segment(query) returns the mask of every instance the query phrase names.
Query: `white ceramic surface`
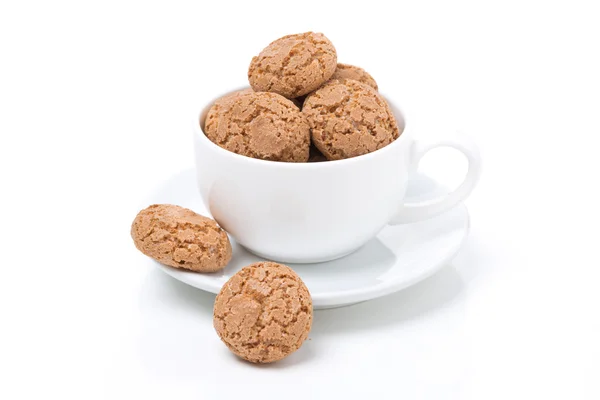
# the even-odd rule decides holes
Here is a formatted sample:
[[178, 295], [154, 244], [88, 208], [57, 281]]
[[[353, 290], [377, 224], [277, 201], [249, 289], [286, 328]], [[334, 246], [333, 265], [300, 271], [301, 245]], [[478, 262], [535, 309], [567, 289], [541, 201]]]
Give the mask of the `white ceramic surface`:
[[[333, 261], [314, 264], [290, 264], [305, 282], [311, 293], [315, 309], [343, 306], [383, 296], [410, 286], [431, 275], [447, 263], [456, 254], [468, 232], [469, 220], [466, 208], [463, 204], [430, 219], [415, 223], [387, 227], [355, 253]], [[221, 272], [209, 274], [202, 274], [171, 268], [149, 260], [174, 278], [197, 288], [214, 293], [218, 292], [227, 279], [244, 266], [263, 259], [249, 252], [233, 241], [233, 257], [229, 265]], [[188, 170], [174, 177], [163, 185], [148, 199], [148, 203], [172, 203], [182, 205], [202, 214], [209, 215], [196, 190], [194, 171]], [[441, 195], [447, 191], [428, 178], [414, 174], [408, 183], [407, 198], [415, 200]]]
[[[373, 153], [349, 159], [319, 163], [285, 163], [253, 159], [227, 151], [214, 144], [205, 136], [200, 127], [213, 100], [211, 99], [199, 117], [195, 118], [193, 124], [198, 186], [202, 198], [217, 222], [242, 245], [254, 253], [269, 259], [291, 263], [311, 263], [332, 260], [351, 253], [373, 239], [387, 224], [408, 223], [430, 218], [454, 207], [467, 197], [476, 184], [480, 170], [480, 157], [476, 146], [466, 137], [448, 133], [440, 140], [416, 138], [414, 124], [390, 102], [402, 134], [395, 142]], [[454, 192], [438, 197], [414, 202], [406, 201], [405, 196], [409, 173], [416, 170], [421, 157], [431, 149], [442, 146], [452, 147], [462, 152], [469, 160], [469, 169], [462, 184]]]

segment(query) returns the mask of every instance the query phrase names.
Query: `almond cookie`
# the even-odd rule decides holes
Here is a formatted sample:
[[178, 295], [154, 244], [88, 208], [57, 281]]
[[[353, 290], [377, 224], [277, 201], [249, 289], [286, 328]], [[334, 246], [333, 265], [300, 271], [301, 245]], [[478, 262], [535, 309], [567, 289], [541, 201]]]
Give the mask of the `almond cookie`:
[[227, 281], [216, 298], [214, 308], [214, 326], [220, 338], [235, 355], [254, 363], [267, 363], [280, 360], [297, 350], [306, 339], [311, 328], [313, 313], [311, 296], [302, 280], [290, 267], [272, 262], [258, 262], [245, 267], [238, 272]]
[[292, 162], [306, 162], [309, 156], [310, 136], [309, 126], [306, 118], [291, 101], [276, 93], [260, 92], [249, 92], [226, 97], [218, 100], [209, 111], [207, 115], [204, 130], [207, 137], [213, 142], [223, 148], [241, 155], [266, 160]]
[[179, 206], [166, 204], [157, 204], [140, 211], [133, 222], [131, 229], [131, 235], [138, 250], [161, 263], [172, 267], [186, 269], [199, 272], [215, 272], [225, 267], [232, 257], [232, 249], [227, 235], [217, 224], [214, 220], [200, 215], [188, 209]]
[[245, 94], [249, 93], [253, 93], [255, 91], [251, 88], [246, 88], [241, 90], [235, 91], [224, 96], [217, 100], [215, 103], [225, 101], [239, 96]]
[[335, 81], [324, 86], [307, 97], [304, 103], [302, 112], [306, 115], [310, 125], [312, 141], [319, 150], [330, 160], [336, 160], [354, 157], [372, 152], [386, 146], [399, 137], [399, 132], [396, 121], [387, 103], [376, 90], [369, 86], [354, 80], [347, 80], [343, 82]]
[[351, 65], [339, 63], [338, 62], [336, 70], [330, 80], [330, 81], [337, 80], [343, 81], [347, 79], [355, 80], [368, 85], [372, 87], [376, 90], [378, 90], [378, 86], [376, 82], [372, 76], [362, 68]]
[[221, 98], [217, 99], [213, 105], [220, 104], [220, 105], [225, 103], [242, 95], [244, 95], [250, 93], [254, 93], [254, 90], [251, 88], [246, 88], [244, 89], [232, 92], [221, 97]]
[[337, 65], [337, 55], [333, 44], [321, 33], [309, 32], [285, 36], [273, 42], [252, 59], [248, 73], [249, 83], [255, 91], [266, 91], [278, 93], [288, 98], [293, 98], [307, 94], [315, 90], [332, 77]]

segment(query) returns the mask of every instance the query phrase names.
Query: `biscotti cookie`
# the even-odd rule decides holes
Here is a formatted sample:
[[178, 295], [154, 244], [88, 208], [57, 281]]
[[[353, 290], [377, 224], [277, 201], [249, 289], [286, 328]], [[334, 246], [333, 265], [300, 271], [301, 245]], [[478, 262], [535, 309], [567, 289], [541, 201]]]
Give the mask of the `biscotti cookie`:
[[214, 220], [200, 215], [188, 209], [174, 205], [164, 204], [157, 204], [140, 211], [133, 222], [131, 229], [131, 233], [135, 246], [144, 254], [168, 266], [200, 272], [215, 272], [225, 267], [230, 260], [232, 255], [231, 245], [227, 235], [217, 224]]
[[346, 80], [342, 82], [333, 82], [324, 86], [307, 97], [304, 103], [302, 111], [306, 116], [310, 125], [312, 142], [329, 160], [336, 160], [354, 157], [372, 152], [386, 146], [399, 137], [399, 132], [396, 121], [387, 103], [376, 90], [369, 86], [354, 80]]
[[310, 136], [308, 123], [305, 117], [293, 102], [276, 93], [262, 92], [249, 92], [226, 97], [218, 100], [209, 111], [206, 118], [204, 129], [206, 136], [217, 145], [235, 153], [259, 159], [276, 161], [295, 162], [306, 162], [309, 156]]
[[265, 91], [278, 93], [288, 98], [295, 98], [309, 93], [315, 90], [332, 77], [337, 65], [337, 55], [333, 44], [321, 33], [308, 32], [300, 34], [288, 35], [274, 41], [261, 51], [259, 55], [253, 58], [249, 67], [248, 76], [250, 84], [255, 91]]
[[306, 339], [311, 328], [313, 314], [312, 301], [307, 288], [297, 274], [287, 266], [272, 262], [259, 262], [245, 267], [238, 272], [227, 281], [216, 298], [214, 308], [214, 326], [220, 338], [235, 355], [254, 363], [267, 363], [279, 360], [289, 355], [298, 349]]

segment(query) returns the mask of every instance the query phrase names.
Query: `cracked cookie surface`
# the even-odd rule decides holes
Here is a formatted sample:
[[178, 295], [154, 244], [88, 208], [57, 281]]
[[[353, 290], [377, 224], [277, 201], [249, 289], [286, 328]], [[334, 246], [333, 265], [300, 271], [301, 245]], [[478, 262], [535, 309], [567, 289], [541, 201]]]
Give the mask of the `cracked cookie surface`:
[[354, 80], [347, 80], [343, 82], [336, 81], [327, 84], [307, 97], [304, 103], [302, 111], [306, 116], [310, 125], [312, 142], [329, 160], [336, 160], [354, 157], [369, 153], [386, 146], [399, 137], [400, 133], [395, 119], [387, 103], [377, 91], [369, 86]]
[[265, 91], [278, 93], [288, 98], [295, 98], [309, 93], [317, 89], [333, 75], [337, 65], [337, 54], [334, 46], [323, 34], [319, 33], [308, 32], [300, 34], [288, 35], [274, 41], [261, 51], [258, 56], [253, 57], [248, 70], [248, 76], [250, 84], [255, 91]]
[[367, 72], [363, 69], [359, 67], [347, 64], [338, 63], [336, 69], [334, 73], [330, 79], [330, 81], [338, 80], [343, 82], [348, 79], [355, 80], [370, 86], [377, 90], [378, 90], [378, 86], [376, 82], [372, 76]]
[[220, 102], [224, 102], [248, 93], [252, 93], [255, 91], [251, 88], [246, 88], [244, 89], [235, 91], [224, 96], [215, 101], [215, 104]]
[[258, 262], [245, 267], [238, 272], [226, 282], [215, 300], [213, 321], [215, 329], [221, 339], [233, 353], [246, 360], [255, 363], [268, 363], [282, 359], [297, 350], [306, 339], [311, 328], [313, 313], [311, 297], [304, 283], [292, 269], [284, 265], [272, 262]]
[[209, 111], [205, 121], [204, 132], [211, 141], [223, 148], [241, 155], [265, 160], [291, 162], [306, 162], [309, 156], [310, 136], [309, 126], [305, 116], [293, 102], [276, 93], [260, 92], [247, 92], [229, 95], [216, 101]]
[[166, 204], [155, 204], [139, 212], [132, 224], [131, 235], [138, 250], [161, 263], [172, 267], [186, 269], [199, 272], [214, 272], [224, 268], [231, 259], [232, 251], [228, 236], [217, 224], [214, 220], [200, 215], [188, 209], [179, 206]]

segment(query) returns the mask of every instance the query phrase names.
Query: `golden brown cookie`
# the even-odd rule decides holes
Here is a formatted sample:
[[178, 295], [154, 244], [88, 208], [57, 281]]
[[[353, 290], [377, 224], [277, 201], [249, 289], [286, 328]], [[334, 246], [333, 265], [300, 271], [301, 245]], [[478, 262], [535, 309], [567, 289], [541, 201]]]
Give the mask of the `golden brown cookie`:
[[220, 338], [235, 355], [254, 363], [268, 363], [282, 359], [297, 350], [306, 339], [311, 328], [313, 312], [310, 293], [298, 275], [290, 268], [284, 265], [272, 262], [260, 262], [244, 267], [227, 281], [216, 298], [214, 308], [214, 326]]
[[229, 93], [216, 100], [213, 106], [218, 104], [221, 105], [238, 97], [249, 93], [254, 93], [254, 90], [249, 87], [247, 88]]
[[387, 103], [376, 90], [369, 86], [354, 80], [347, 80], [343, 82], [333, 82], [324, 86], [307, 97], [304, 103], [302, 112], [306, 115], [310, 125], [312, 142], [329, 160], [336, 160], [354, 157], [372, 152], [389, 144], [400, 136], [396, 121]]
[[221, 102], [237, 97], [241, 95], [249, 93], [253, 93], [254, 91], [253, 89], [248, 87], [248, 88], [243, 89], [241, 90], [235, 91], [224, 96], [217, 100], [215, 103], [220, 102]]
[[255, 91], [266, 91], [278, 93], [288, 98], [294, 98], [312, 92], [328, 80], [333, 74], [337, 65], [337, 55], [333, 44], [321, 33], [308, 32], [300, 34], [288, 35], [274, 41], [261, 51], [259, 55], [253, 58], [249, 67], [248, 76], [250, 84]]
[[347, 79], [355, 80], [368, 85], [372, 87], [376, 90], [378, 90], [378, 86], [376, 82], [372, 76], [362, 68], [351, 65], [339, 63], [338, 62], [336, 70], [330, 79], [330, 81], [336, 80], [343, 81]]
[[139, 212], [132, 224], [131, 235], [138, 250], [161, 263], [173, 267], [186, 269], [199, 272], [213, 272], [224, 268], [231, 259], [232, 251], [228, 236], [217, 224], [214, 220], [200, 215], [188, 209], [179, 206], [166, 204], [155, 204]]
[[205, 123], [204, 132], [209, 139], [221, 147], [233, 152], [250, 157], [266, 160], [292, 162], [307, 162], [309, 154], [310, 136], [308, 123], [305, 117], [291, 101], [276, 93], [260, 92], [250, 92], [219, 99], [208, 112]]

